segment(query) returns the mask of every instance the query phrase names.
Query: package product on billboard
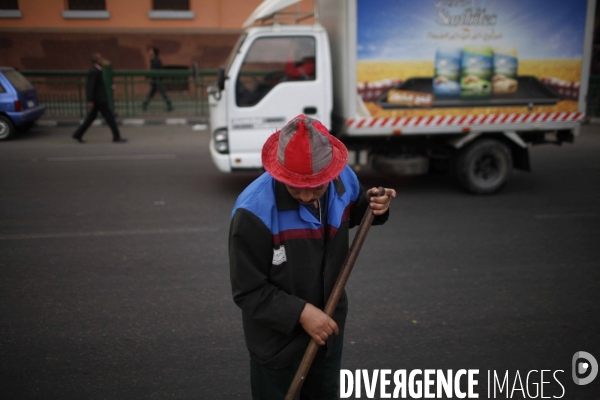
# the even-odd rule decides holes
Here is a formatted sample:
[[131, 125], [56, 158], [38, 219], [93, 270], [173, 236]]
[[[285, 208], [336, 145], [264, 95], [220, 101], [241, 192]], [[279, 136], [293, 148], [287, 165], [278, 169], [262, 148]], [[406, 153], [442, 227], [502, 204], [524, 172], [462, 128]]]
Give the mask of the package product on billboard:
[[506, 47], [502, 48], [494, 47], [493, 64], [492, 90], [494, 94], [503, 95], [512, 94], [516, 93], [518, 86], [517, 74], [518, 66], [517, 49], [514, 47]]
[[433, 84], [434, 94], [437, 96], [460, 96], [460, 71], [462, 50], [457, 48], [447, 48], [445, 49], [439, 49], [436, 51], [435, 62], [435, 72], [433, 80]]
[[491, 87], [493, 70], [492, 63], [493, 52], [491, 46], [464, 46], [462, 54], [460, 96], [466, 98], [487, 98], [491, 97], [492, 91]]

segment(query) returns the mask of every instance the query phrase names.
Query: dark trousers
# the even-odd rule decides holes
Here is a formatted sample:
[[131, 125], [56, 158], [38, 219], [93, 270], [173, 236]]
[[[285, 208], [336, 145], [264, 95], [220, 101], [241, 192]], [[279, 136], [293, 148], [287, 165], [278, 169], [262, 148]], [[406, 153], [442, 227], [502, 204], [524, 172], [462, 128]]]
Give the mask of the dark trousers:
[[84, 134], [89, 127], [97, 117], [99, 111], [105, 119], [109, 126], [112, 132], [113, 140], [116, 140], [120, 138], [120, 134], [114, 117], [107, 103], [94, 103], [93, 107], [88, 113], [83, 123], [77, 129], [73, 135], [74, 138], [82, 138]]
[[[339, 400], [339, 378], [343, 345], [343, 338], [339, 339], [330, 355], [326, 358], [326, 350], [323, 345], [319, 349], [300, 392], [299, 400]], [[287, 367], [280, 369], [274, 369], [265, 367], [250, 359], [252, 396], [252, 400], [283, 400], [287, 392], [301, 361], [301, 356]]]
[[172, 108], [171, 103], [169, 99], [162, 83], [158, 82], [153, 82], [152, 84], [151, 82], [151, 87], [149, 92], [144, 102], [143, 103], [143, 108], [145, 109], [155, 94], [157, 90], [158, 90], [161, 95], [166, 103], [169, 110], [170, 109]]

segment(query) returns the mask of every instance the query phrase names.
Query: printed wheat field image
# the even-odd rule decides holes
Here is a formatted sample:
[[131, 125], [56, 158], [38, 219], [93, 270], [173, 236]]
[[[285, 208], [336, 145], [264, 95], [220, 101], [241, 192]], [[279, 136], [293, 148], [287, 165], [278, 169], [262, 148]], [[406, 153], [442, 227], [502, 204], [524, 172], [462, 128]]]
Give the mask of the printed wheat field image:
[[[447, 108], [418, 108], [385, 110], [374, 102], [370, 101], [365, 103], [372, 117], [402, 117], [448, 115], [492, 114], [529, 113], [571, 112], [577, 111], [578, 105], [577, 101], [564, 99], [553, 105], [537, 105], [530, 109], [525, 105], [521, 106], [465, 107]], [[413, 78], [429, 78], [434, 76], [434, 61], [417, 60], [413, 61], [358, 61], [357, 66], [357, 83], [374, 82], [390, 79], [399, 79], [403, 81]], [[581, 59], [536, 59], [534, 60], [519, 60], [518, 71], [518, 76], [534, 76], [541, 80], [543, 78], [552, 78], [571, 83], [579, 83], [582, 65]]]

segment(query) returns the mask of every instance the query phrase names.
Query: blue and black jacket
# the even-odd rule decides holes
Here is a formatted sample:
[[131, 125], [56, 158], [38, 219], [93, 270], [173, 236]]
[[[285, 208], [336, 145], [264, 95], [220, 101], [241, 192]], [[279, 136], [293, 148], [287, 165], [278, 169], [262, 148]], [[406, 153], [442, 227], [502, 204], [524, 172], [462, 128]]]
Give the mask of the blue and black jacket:
[[[246, 344], [253, 359], [267, 367], [281, 368], [290, 364], [294, 359], [301, 357], [311, 337], [304, 331], [298, 321], [306, 301], [323, 310], [349, 249], [349, 228], [359, 224], [368, 206], [366, 194], [352, 170], [347, 166], [329, 185], [327, 200], [327, 221], [322, 225], [309, 211], [290, 195], [285, 186], [266, 173], [249, 185], [239, 197], [233, 209], [229, 240], [230, 274], [234, 301], [242, 310]], [[343, 332], [347, 309], [347, 299], [344, 291], [333, 317], [340, 330], [340, 336], [332, 335], [327, 342], [327, 348], [331, 349]], [[386, 222], [389, 213], [375, 218], [374, 225]]]

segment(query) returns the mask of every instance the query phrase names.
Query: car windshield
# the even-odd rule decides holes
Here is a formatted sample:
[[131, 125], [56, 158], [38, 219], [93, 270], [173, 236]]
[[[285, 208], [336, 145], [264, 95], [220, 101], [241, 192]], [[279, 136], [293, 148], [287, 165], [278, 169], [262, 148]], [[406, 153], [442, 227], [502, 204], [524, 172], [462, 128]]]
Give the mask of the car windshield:
[[14, 87], [18, 92], [20, 92], [34, 89], [33, 85], [25, 78], [22, 74], [15, 70], [10, 70], [8, 71], [4, 71], [3, 74]]

